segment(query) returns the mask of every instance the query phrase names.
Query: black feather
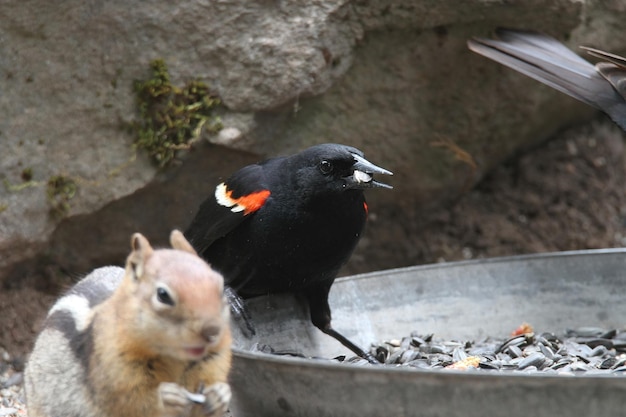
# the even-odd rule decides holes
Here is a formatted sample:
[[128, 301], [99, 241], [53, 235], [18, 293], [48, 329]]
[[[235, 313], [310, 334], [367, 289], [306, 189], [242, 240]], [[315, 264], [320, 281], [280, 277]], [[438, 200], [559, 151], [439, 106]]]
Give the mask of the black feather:
[[[200, 255], [224, 276], [225, 283], [245, 298], [269, 293], [284, 292], [302, 293], [309, 301], [313, 323], [323, 331], [339, 335], [330, 326], [330, 309], [328, 305], [328, 292], [339, 270], [348, 260], [361, 236], [367, 214], [363, 189], [375, 186], [386, 186], [369, 178], [375, 173], [392, 174], [370, 163], [358, 149], [338, 144], [325, 144], [312, 147], [294, 155], [269, 160], [242, 168], [225, 181], [228, 198], [217, 199], [213, 194], [203, 202], [185, 234]], [[235, 201], [242, 201], [258, 192], [265, 192], [268, 196], [260, 206], [248, 212], [225, 206]], [[370, 171], [363, 175], [354, 175], [356, 169]]]

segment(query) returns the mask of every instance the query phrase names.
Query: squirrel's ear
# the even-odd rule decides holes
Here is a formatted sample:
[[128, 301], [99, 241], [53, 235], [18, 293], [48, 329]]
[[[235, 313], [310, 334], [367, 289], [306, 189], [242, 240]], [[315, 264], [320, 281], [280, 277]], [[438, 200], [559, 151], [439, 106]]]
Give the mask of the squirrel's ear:
[[191, 253], [197, 255], [196, 251], [194, 249], [191, 244], [187, 241], [183, 234], [178, 230], [172, 230], [170, 237], [170, 241], [172, 248], [180, 250]]
[[143, 274], [143, 268], [147, 260], [153, 252], [153, 249], [147, 239], [141, 233], [134, 233], [131, 238], [131, 245], [132, 251], [127, 260], [127, 266], [129, 266], [135, 279], [139, 279]]

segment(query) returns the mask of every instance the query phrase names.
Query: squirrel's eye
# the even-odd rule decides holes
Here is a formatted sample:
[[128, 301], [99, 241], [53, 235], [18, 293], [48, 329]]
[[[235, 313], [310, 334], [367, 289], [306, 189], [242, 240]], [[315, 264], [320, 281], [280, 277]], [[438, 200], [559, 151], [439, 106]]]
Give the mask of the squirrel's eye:
[[160, 288], [157, 288], [156, 293], [157, 300], [163, 304], [174, 306], [175, 303], [172, 297], [168, 291], [168, 290], [162, 287], [158, 287]]
[[332, 163], [326, 160], [322, 160], [319, 165], [320, 171], [324, 174], [328, 174], [333, 171], [333, 167]]

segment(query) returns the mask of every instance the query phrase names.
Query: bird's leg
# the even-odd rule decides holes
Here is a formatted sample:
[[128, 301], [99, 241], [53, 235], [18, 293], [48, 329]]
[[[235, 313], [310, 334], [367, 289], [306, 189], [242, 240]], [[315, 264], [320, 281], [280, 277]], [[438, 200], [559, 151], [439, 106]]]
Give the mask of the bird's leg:
[[236, 293], [236, 292], [231, 286], [224, 286], [224, 294], [226, 297], [230, 306], [232, 315], [236, 322], [238, 322], [245, 336], [249, 338], [257, 334], [251, 317], [245, 305], [244, 299]]
[[308, 288], [305, 295], [309, 302], [310, 314], [312, 324], [326, 334], [334, 338], [347, 348], [360, 357], [372, 364], [381, 364], [371, 353], [365, 351], [340, 333], [331, 327], [331, 314], [330, 307], [328, 303], [328, 296], [332, 282], [329, 284], [326, 283], [316, 287]]
[[357, 355], [362, 358], [366, 360], [371, 364], [381, 364], [371, 353], [365, 351], [361, 348], [352, 342], [344, 336], [332, 328], [330, 324], [325, 328], [320, 328], [323, 332], [339, 341], [339, 342], [352, 351]]

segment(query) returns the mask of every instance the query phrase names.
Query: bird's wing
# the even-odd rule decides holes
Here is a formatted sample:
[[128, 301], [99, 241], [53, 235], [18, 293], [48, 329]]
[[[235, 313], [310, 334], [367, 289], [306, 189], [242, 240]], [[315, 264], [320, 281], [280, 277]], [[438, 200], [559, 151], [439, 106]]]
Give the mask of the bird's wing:
[[[612, 73], [608, 76], [602, 68], [598, 68], [580, 57], [562, 44], [549, 36], [536, 32], [502, 29], [497, 29], [498, 40], [476, 38], [468, 41], [468, 47], [473, 51], [511, 68], [607, 113], [622, 129], [626, 130], [626, 105], [624, 81], [626, 70], [618, 76], [614, 70], [621, 67], [613, 65]], [[624, 63], [624, 59], [616, 55], [603, 53], [603, 57], [611, 56], [613, 62], [617, 59]], [[597, 56], [599, 51], [594, 50]]]
[[215, 240], [226, 235], [247, 218], [262, 207], [270, 194], [264, 175], [262, 163], [247, 166], [234, 173], [229, 179], [216, 187], [214, 193], [201, 204], [196, 215], [184, 233], [186, 237], [199, 254], [203, 253]]

